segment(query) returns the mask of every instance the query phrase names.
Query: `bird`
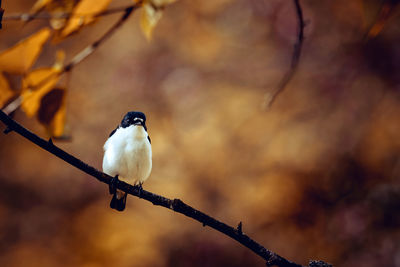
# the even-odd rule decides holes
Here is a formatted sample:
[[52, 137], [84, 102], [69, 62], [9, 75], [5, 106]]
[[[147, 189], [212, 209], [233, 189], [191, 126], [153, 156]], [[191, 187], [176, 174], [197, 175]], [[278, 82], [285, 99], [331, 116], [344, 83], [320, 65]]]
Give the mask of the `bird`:
[[126, 205], [127, 193], [116, 188], [115, 185], [118, 179], [135, 186], [137, 185], [141, 190], [143, 182], [150, 176], [152, 165], [152, 157], [151, 140], [147, 132], [146, 122], [146, 118], [145, 114], [139, 111], [129, 111], [123, 118], [121, 122], [110, 134], [103, 147], [104, 153], [102, 166], [103, 172], [113, 177], [109, 187], [110, 194], [114, 194], [110, 203], [110, 207], [118, 211], [123, 211]]

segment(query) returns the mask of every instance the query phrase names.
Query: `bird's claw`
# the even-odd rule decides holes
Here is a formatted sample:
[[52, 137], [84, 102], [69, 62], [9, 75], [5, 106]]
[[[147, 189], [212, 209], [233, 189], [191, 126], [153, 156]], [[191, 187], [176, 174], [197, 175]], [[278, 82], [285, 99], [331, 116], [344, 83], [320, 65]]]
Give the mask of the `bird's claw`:
[[115, 194], [116, 192], [116, 185], [118, 181], [118, 175], [117, 175], [111, 179], [109, 186], [109, 193], [111, 194]]
[[138, 187], [138, 192], [139, 190], [138, 194], [139, 192], [139, 198], [141, 195], [143, 190], [142, 183], [139, 182], [136, 186]]

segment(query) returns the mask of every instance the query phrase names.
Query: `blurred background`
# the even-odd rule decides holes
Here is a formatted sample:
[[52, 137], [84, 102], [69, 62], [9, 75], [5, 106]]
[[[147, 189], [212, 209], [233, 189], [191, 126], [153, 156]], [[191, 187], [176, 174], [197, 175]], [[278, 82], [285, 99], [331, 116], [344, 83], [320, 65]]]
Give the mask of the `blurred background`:
[[[376, 37], [365, 38], [369, 30], [376, 21], [383, 1], [378, 0], [336, 1], [301, 0], [306, 26], [302, 53], [296, 74], [269, 110], [263, 108], [263, 101], [274, 90], [289, 67], [296, 38], [297, 20], [293, 2], [286, 0], [181, 0], [166, 8], [150, 43], [142, 34], [139, 24], [140, 14], [135, 14], [93, 54], [74, 68], [64, 81], [68, 85], [67, 102], [67, 125], [71, 140], [55, 144], [95, 167], [101, 169], [104, 142], [128, 110], [139, 110], [146, 113], [153, 151], [153, 171], [143, 188], [170, 198], [178, 198], [208, 214], [233, 226], [242, 220], [244, 232], [269, 249], [290, 260], [306, 265], [310, 259], [327, 261], [337, 266], [400, 266], [400, 162], [399, 158], [400, 146], [400, 10], [394, 6], [384, 28]], [[126, 210], [120, 213], [109, 208], [110, 195], [106, 186], [34, 145], [15, 133], [0, 136], [0, 266], [266, 266], [259, 257], [227, 237], [188, 218], [134, 197], [128, 197]], [[59, 44], [47, 43], [34, 67], [49, 66], [54, 62], [55, 50], [65, 49], [68, 60], [104, 33], [121, 16], [116, 14], [104, 17]], [[4, 50], [48, 24], [47, 20], [35, 20], [28, 23], [5, 21], [0, 32], [0, 49]], [[27, 12], [36, 1], [30, 0], [3, 1], [4, 15]], [[46, 130], [37, 122], [18, 110], [13, 118], [46, 139]], [[114, 0], [110, 7], [130, 5], [132, 1]]]

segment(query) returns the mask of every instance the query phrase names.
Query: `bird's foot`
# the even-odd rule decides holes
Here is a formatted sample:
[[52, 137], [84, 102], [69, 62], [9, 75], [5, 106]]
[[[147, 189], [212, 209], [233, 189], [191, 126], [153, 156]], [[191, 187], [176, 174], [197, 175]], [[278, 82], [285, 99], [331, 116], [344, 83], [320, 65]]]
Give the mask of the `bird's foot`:
[[139, 198], [142, 194], [143, 190], [142, 184], [144, 183], [140, 182], [136, 185], [138, 188], [139, 194]]
[[118, 175], [117, 175], [111, 179], [109, 186], [109, 193], [111, 194], [115, 194], [116, 192], [116, 185], [118, 181]]

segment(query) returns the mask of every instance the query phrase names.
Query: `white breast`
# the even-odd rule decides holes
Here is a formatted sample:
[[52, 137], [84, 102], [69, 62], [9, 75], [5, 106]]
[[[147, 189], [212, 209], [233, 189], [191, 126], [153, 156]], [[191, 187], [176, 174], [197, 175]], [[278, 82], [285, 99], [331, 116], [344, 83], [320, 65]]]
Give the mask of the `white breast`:
[[103, 171], [111, 176], [119, 175], [119, 179], [132, 184], [142, 183], [147, 179], [150, 174], [152, 166], [152, 154], [150, 142], [147, 138], [147, 133], [142, 126], [136, 126], [132, 125], [125, 128], [118, 128], [116, 132], [107, 140], [104, 146]]

